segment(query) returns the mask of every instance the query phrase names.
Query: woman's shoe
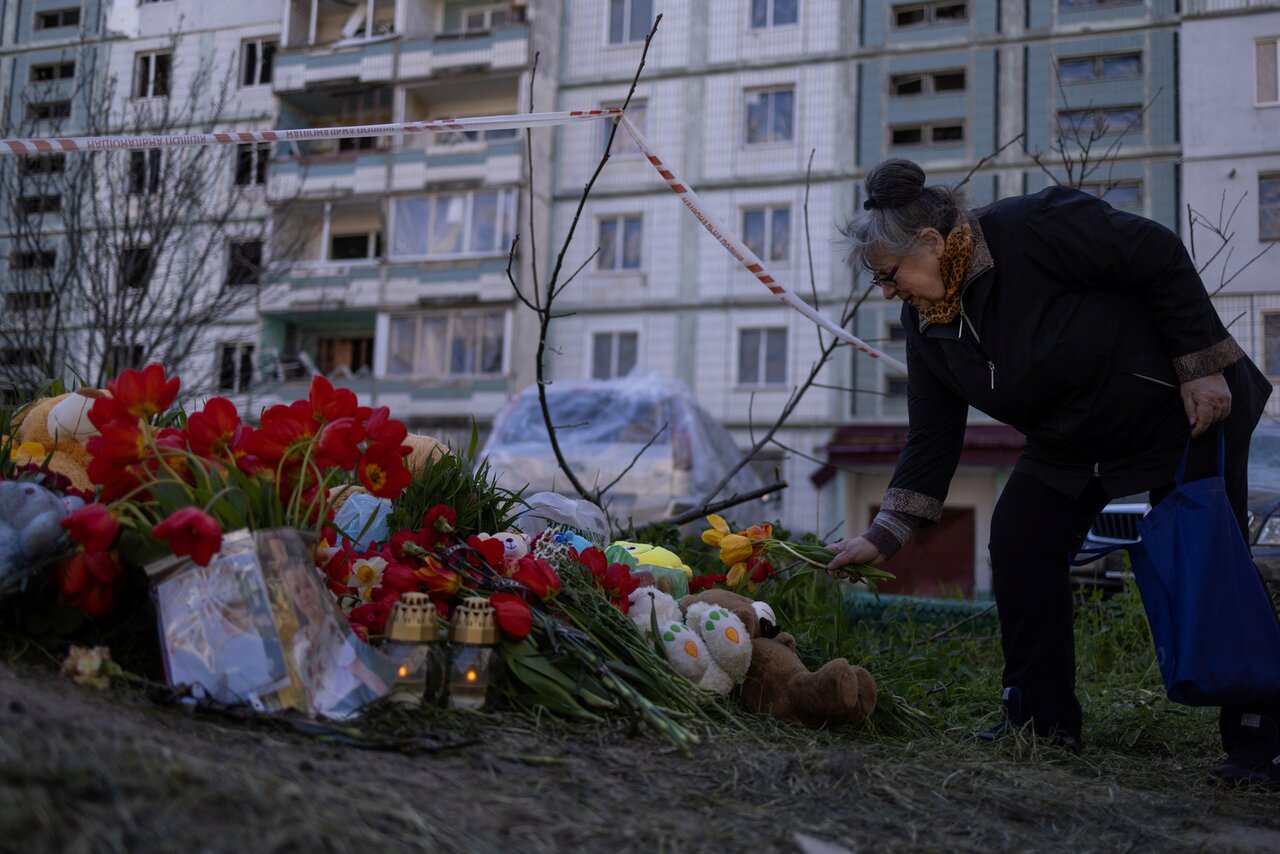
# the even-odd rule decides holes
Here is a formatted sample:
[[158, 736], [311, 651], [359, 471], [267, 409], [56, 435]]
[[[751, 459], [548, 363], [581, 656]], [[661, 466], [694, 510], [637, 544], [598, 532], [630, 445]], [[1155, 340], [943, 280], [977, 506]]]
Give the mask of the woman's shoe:
[[1213, 769], [1212, 773], [1225, 784], [1234, 787], [1255, 785], [1280, 790], [1280, 725], [1270, 716], [1251, 713], [1243, 713], [1233, 720], [1224, 722], [1224, 742], [1229, 746], [1229, 753], [1225, 761]]

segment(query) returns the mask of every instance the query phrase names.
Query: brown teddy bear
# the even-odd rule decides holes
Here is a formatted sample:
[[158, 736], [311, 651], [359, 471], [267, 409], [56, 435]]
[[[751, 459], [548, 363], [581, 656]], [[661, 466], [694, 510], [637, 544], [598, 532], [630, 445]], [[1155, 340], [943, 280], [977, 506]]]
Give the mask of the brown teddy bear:
[[690, 605], [701, 602], [723, 607], [741, 620], [752, 639], [752, 653], [741, 694], [744, 705], [755, 712], [798, 721], [809, 726], [859, 723], [865, 720], [875, 708], [877, 696], [875, 681], [868, 671], [841, 658], [827, 662], [815, 672], [810, 672], [795, 653], [795, 638], [786, 632], [771, 638], [763, 636], [760, 617], [752, 600], [728, 590], [713, 589], [682, 598], [679, 603], [682, 610], [687, 611]]
[[91, 388], [84, 388], [73, 392], [37, 400], [15, 414], [13, 426], [13, 449], [20, 464], [44, 464], [45, 458], [49, 457], [48, 468], [55, 473], [65, 476], [76, 489], [93, 491], [93, 485], [86, 472], [90, 457], [85, 447], [86, 440], [98, 432], [88, 418], [88, 413], [94, 402], [107, 392]]

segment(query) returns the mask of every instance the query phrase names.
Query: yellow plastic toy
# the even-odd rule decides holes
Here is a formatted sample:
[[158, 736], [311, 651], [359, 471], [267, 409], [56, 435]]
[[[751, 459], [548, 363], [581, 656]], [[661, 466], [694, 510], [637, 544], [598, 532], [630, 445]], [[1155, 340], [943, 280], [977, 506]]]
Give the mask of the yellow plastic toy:
[[693, 571], [673, 552], [666, 548], [645, 544], [626, 541], [617, 541], [613, 544], [625, 549], [636, 558], [639, 564], [659, 566], [680, 570], [689, 578], [693, 578]]

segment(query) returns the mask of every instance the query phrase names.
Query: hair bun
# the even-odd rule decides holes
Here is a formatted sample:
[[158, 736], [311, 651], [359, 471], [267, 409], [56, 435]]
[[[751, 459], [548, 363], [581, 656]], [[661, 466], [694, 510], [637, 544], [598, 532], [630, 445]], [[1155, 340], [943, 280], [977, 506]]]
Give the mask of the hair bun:
[[926, 177], [925, 173], [919, 165], [909, 160], [898, 158], [883, 161], [872, 168], [865, 180], [867, 198], [863, 206], [865, 210], [898, 208], [910, 203], [919, 197], [925, 185]]

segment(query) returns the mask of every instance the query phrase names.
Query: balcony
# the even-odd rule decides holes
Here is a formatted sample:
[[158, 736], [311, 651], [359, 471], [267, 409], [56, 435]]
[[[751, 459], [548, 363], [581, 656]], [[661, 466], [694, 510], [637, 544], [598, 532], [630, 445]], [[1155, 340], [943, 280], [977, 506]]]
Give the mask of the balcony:
[[441, 34], [431, 38], [405, 40], [401, 48], [400, 79], [410, 79], [478, 72], [509, 71], [521, 70], [529, 64], [528, 29], [523, 23], [476, 33]]
[[1273, 10], [1280, 10], [1280, 0], [1188, 0], [1183, 5], [1183, 13], [1185, 17], [1205, 15], [1228, 14], [1240, 14]]
[[271, 164], [268, 191], [268, 200], [278, 203], [300, 198], [340, 198], [353, 195], [385, 192], [387, 185], [386, 165], [389, 152], [384, 146], [366, 150], [313, 154], [276, 160]]
[[384, 83], [392, 81], [397, 44], [395, 35], [388, 35], [338, 47], [308, 47], [296, 49], [282, 49], [276, 56], [276, 66], [273, 78], [273, 88], [277, 93], [303, 90], [311, 86], [329, 84]]

